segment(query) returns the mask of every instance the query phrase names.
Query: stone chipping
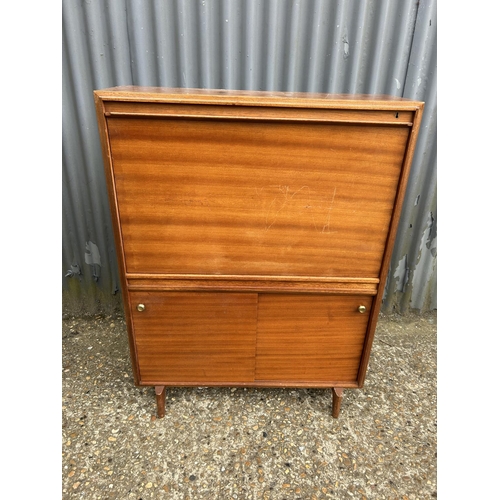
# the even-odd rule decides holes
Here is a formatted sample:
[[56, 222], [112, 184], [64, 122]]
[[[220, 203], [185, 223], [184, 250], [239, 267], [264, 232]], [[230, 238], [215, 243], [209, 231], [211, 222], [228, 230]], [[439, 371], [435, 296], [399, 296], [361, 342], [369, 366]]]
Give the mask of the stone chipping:
[[178, 500], [213, 499], [311, 499], [368, 499], [421, 500], [437, 498], [437, 423], [436, 350], [437, 318], [435, 313], [380, 316], [364, 388], [345, 390], [339, 419], [331, 417], [331, 390], [317, 389], [193, 388], [168, 388], [165, 418], [157, 419], [154, 388], [134, 386], [124, 317], [62, 317], [62, 499], [167, 499]]

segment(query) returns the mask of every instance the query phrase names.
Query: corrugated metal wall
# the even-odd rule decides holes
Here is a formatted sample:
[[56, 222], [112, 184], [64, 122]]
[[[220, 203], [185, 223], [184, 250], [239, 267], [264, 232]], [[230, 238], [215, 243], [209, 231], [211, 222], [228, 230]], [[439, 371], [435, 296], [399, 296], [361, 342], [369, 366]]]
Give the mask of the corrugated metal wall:
[[66, 310], [75, 313], [111, 312], [120, 306], [119, 280], [92, 91], [96, 89], [120, 85], [132, 85], [342, 93], [388, 94], [424, 100], [426, 107], [386, 289], [383, 311], [431, 310], [437, 307], [436, 298], [436, 0], [386, 0], [333, 1], [325, 0], [63, 0], [63, 303]]

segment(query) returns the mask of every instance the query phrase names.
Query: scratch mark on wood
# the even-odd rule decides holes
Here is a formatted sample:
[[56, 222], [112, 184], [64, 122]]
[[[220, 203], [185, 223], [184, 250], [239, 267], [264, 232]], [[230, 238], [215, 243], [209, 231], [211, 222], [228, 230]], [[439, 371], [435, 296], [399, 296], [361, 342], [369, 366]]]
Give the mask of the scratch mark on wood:
[[328, 213], [326, 222], [324, 226], [323, 225], [322, 233], [326, 233], [325, 232], [329, 233], [330, 231], [330, 227], [331, 213], [333, 206], [336, 192], [336, 188], [335, 187], [332, 197], [328, 210]]
[[[295, 195], [303, 190], [307, 190], [308, 197], [307, 198], [307, 202], [305, 206], [303, 208], [307, 210], [313, 208], [310, 202], [311, 196], [311, 191], [308, 185], [306, 185], [301, 187], [301, 188], [294, 192], [291, 198], [293, 198]], [[315, 231], [319, 231], [313, 212], [309, 212]]]
[[[329, 203], [327, 219], [323, 227], [319, 221], [316, 221], [315, 212], [311, 197], [311, 190], [309, 186], [305, 185], [294, 191], [291, 190], [289, 185], [275, 185], [267, 187], [273, 191], [278, 190], [279, 194], [272, 199], [267, 209], [265, 224], [265, 232], [272, 228], [278, 219], [286, 210], [295, 212], [299, 215], [307, 212], [310, 222], [316, 231], [325, 233], [330, 231], [331, 212], [333, 207], [336, 193], [336, 187]], [[264, 188], [260, 188], [257, 192], [262, 192]]]
[[269, 225], [269, 214], [277, 199], [277, 197], [274, 198], [268, 211], [266, 218], [266, 231], [268, 231], [275, 223], [279, 213], [283, 210], [288, 200], [289, 185], [278, 186], [279, 190], [284, 197], [284, 199], [281, 205], [278, 210], [274, 213], [274, 217], [271, 223]]
[[255, 191], [258, 197], [261, 197], [262, 196], [262, 192], [264, 188], [264, 187], [260, 188], [255, 188]]
[[298, 193], [304, 189], [305, 189], [309, 190], [309, 186], [302, 186], [302, 187], [293, 193], [290, 199], [291, 199]]

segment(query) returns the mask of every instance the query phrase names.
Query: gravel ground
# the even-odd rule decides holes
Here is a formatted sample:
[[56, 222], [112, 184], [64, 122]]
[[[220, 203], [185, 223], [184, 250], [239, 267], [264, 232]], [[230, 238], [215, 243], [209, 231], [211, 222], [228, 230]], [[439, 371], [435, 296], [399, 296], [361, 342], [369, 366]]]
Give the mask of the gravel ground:
[[437, 497], [436, 346], [436, 314], [417, 315], [380, 317], [364, 388], [345, 391], [339, 419], [331, 418], [331, 390], [311, 389], [179, 388], [168, 389], [165, 419], [157, 419], [154, 388], [137, 388], [133, 381], [124, 319], [120, 317], [63, 318], [62, 428], [62, 499], [287, 499], [431, 499]]

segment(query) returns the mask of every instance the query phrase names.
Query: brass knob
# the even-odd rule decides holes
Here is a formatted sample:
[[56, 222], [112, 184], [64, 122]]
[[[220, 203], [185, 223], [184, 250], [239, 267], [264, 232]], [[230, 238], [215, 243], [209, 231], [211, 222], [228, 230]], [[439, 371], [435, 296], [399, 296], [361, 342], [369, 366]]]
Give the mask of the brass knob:
[[136, 307], [139, 312], [143, 312], [145, 309], [145, 305], [141, 303], [142, 304], [138, 304], [137, 307]]
[[361, 313], [365, 313], [366, 311], [366, 307], [364, 305], [360, 305], [358, 308], [358, 311]]

